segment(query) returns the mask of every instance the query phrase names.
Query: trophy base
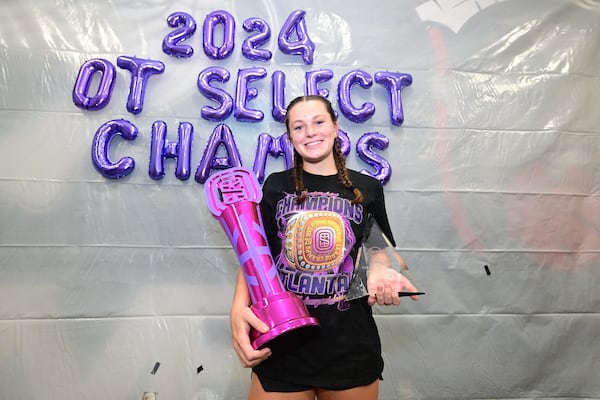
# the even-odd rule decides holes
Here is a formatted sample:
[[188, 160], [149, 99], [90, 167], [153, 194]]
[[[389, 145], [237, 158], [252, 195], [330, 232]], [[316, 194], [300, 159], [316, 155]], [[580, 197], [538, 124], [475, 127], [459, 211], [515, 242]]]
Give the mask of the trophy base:
[[250, 335], [251, 343], [255, 349], [260, 349], [268, 346], [274, 354], [283, 352], [287, 349], [297, 347], [315, 336], [319, 330], [319, 324], [318, 320], [309, 314], [303, 302], [292, 293], [285, 291], [280, 293], [262, 298], [251, 307], [254, 313], [271, 328], [265, 333], [261, 333], [251, 328]]

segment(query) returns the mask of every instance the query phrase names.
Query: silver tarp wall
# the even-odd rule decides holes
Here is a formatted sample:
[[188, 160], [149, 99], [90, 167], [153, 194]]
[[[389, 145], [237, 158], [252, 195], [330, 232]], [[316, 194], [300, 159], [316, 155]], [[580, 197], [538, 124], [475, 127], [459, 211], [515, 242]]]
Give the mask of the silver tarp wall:
[[[264, 165], [257, 156], [262, 139], [283, 135], [284, 126], [273, 113], [280, 88], [286, 102], [310, 88], [332, 99], [349, 143], [348, 166], [382, 177], [395, 238], [416, 279], [428, 293], [417, 302], [406, 300], [398, 307], [376, 308], [386, 362], [380, 399], [600, 399], [600, 290], [600, 110], [600, 8], [598, 0], [466, 0], [298, 1], [2, 0], [0, 12], [0, 400], [60, 399], [137, 400], [150, 391], [160, 400], [244, 399], [251, 372], [241, 367], [231, 345], [228, 316], [238, 261], [224, 232], [208, 210], [202, 183], [207, 174], [237, 163], [265, 174], [285, 168], [285, 158], [267, 154]], [[203, 111], [220, 105], [198, 87], [202, 80], [244, 112], [211, 119]], [[261, 47], [243, 47], [258, 31], [245, 31], [245, 20], [271, 32]], [[405, 77], [401, 90], [391, 91], [374, 79], [376, 75]], [[113, 125], [137, 128], [137, 136], [103, 136]], [[112, 176], [95, 165], [128, 158], [136, 165], [118, 165]], [[157, 132], [164, 132], [168, 145], [154, 153]], [[88, 66], [92, 72], [87, 90], [77, 76]], [[186, 167], [184, 154], [168, 156], [167, 151], [179, 151], [190, 143]], [[365, 102], [375, 106], [372, 115], [360, 106]], [[132, 73], [141, 63], [147, 67], [140, 76]], [[345, 104], [357, 113], [340, 112]]]

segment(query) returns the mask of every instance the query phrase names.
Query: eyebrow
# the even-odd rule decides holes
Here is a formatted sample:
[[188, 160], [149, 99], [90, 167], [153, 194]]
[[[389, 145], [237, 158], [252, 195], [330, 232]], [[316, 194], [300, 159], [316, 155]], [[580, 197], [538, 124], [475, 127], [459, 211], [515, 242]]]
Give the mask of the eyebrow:
[[[314, 120], [320, 118], [324, 118], [325, 116], [325, 114], [317, 114], [310, 120]], [[297, 120], [293, 120], [289, 122], [292, 123], [292, 124], [298, 122], [304, 122], [304, 119], [295, 119]]]

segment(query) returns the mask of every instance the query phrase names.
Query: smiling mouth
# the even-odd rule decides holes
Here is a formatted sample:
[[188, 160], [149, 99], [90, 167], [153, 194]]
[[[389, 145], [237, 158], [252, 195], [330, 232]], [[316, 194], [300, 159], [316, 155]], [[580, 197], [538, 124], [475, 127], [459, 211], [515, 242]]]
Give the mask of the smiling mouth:
[[305, 144], [306, 147], [312, 147], [318, 145], [323, 141], [320, 140], [318, 141], [316, 141], [308, 143]]

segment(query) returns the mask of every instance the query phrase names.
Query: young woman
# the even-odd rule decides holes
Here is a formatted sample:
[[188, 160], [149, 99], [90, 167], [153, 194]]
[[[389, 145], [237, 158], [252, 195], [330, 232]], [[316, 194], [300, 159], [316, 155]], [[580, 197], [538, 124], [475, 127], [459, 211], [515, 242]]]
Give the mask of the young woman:
[[293, 100], [287, 108], [286, 126], [294, 151], [294, 169], [270, 174], [263, 186], [262, 209], [265, 229], [273, 256], [285, 287], [304, 300], [309, 312], [321, 322], [318, 337], [274, 357], [268, 348], [256, 350], [251, 346], [249, 336], [250, 327], [265, 333], [269, 328], [249, 309], [250, 297], [242, 271], [238, 276], [230, 317], [233, 345], [243, 366], [253, 369], [248, 399], [307, 400], [375, 400], [378, 396], [379, 381], [383, 370], [380, 339], [371, 308], [372, 304], [395, 305], [401, 303], [397, 292], [404, 288], [416, 290], [410, 282], [386, 266], [368, 270], [369, 297], [346, 302], [345, 295], [352, 274], [354, 262], [367, 224], [367, 216], [372, 216], [393, 244], [393, 238], [387, 216], [382, 185], [378, 180], [346, 168], [338, 137], [338, 123], [330, 102], [322, 96], [302, 96]]

